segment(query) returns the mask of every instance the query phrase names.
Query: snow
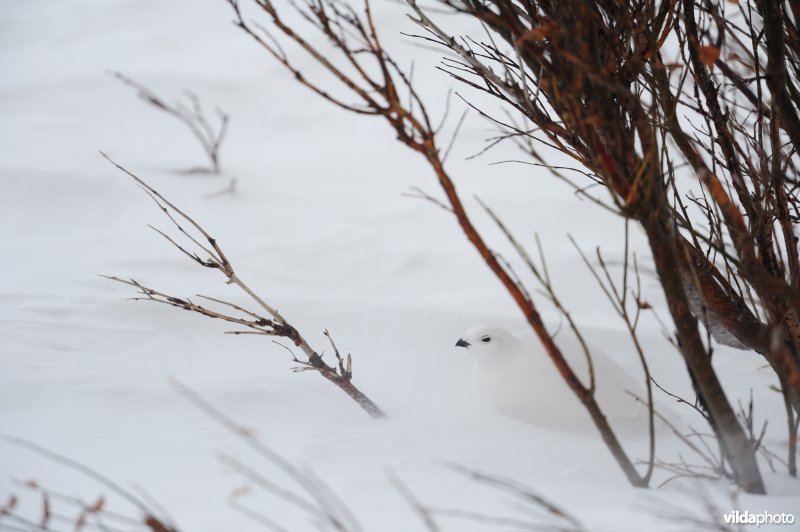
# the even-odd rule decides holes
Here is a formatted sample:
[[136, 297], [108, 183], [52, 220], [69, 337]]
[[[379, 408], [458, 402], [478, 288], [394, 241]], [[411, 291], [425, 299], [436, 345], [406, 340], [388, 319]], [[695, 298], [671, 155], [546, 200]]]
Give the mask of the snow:
[[[229, 8], [221, 0], [8, 2], [0, 12], [0, 166], [4, 264], [0, 281], [0, 433], [29, 440], [87, 465], [128, 488], [139, 486], [168, 510], [183, 531], [256, 530], [256, 525], [229, 507], [228, 495], [247, 482], [217, 461], [220, 452], [234, 456], [278, 482], [287, 481], [279, 472], [169, 387], [174, 376], [245, 427], [297, 467], [312, 472], [346, 501], [365, 529], [389, 532], [421, 529], [420, 522], [386, 477], [394, 471], [424, 504], [526, 518], [506, 493], [476, 484], [446, 465], [453, 463], [515, 479], [570, 511], [590, 530], [676, 530], [687, 526], [654, 514], [669, 505], [703, 515], [698, 485], [677, 481], [657, 490], [631, 489], [601, 441], [516, 422], [498, 415], [470, 393], [470, 359], [452, 345], [470, 325], [492, 323], [514, 330], [523, 327], [519, 313], [446, 212], [429, 203], [402, 196], [413, 185], [439, 195], [435, 179], [423, 161], [396, 142], [384, 123], [340, 112], [303, 89], [231, 25]], [[631, 342], [565, 236], [570, 233], [587, 250], [599, 245], [611, 262], [621, 257], [622, 221], [583, 201], [540, 168], [488, 163], [519, 156], [508, 147], [467, 162], [491, 134], [486, 123], [472, 115], [447, 163], [465, 199], [478, 193], [528, 245], [540, 233], [555, 287], [590, 340], [641, 379]], [[286, 315], [319, 350], [327, 346], [322, 331], [327, 327], [341, 349], [354, 355], [354, 382], [389, 413], [387, 420], [371, 421], [342, 393], [314, 373], [292, 373], [288, 353], [262, 338], [225, 336], [226, 325], [170, 308], [126, 301], [133, 292], [96, 274], [127, 275], [176, 295], [207, 294], [247, 303], [217, 272], [200, 270], [144, 225], [168, 226], [147, 197], [96, 153], [102, 149], [193, 215], [217, 238], [245, 281]], [[132, 92], [106, 74], [108, 69], [120, 70], [167, 97], [187, 88], [231, 113], [230, 134], [221, 152], [225, 177], [181, 176], [172, 171], [205, 163], [201, 149], [181, 125], [137, 100]], [[0, 502], [13, 492], [21, 495], [21, 513], [37, 520], [40, 500], [12, 480], [36, 479], [41, 485], [91, 500], [103, 493], [111, 508], [136, 513], [104, 487], [16, 445], [0, 442]], [[774, 452], [785, 454], [785, 418], [779, 396], [767, 388], [774, 380], [760, 357], [720, 346], [714, 358], [731, 399], [746, 402], [752, 387], [758, 420], [770, 420], [767, 443]], [[412, 29], [400, 4], [377, 2], [377, 21], [405, 65], [416, 56], [415, 77], [440, 115], [449, 81], [435, 69], [436, 55], [412, 47], [398, 32]], [[703, 485], [722, 511], [799, 512], [800, 482], [764, 467], [770, 496], [740, 496], [735, 509], [723, 482]], [[642, 337], [657, 380], [676, 393], [689, 397], [692, 391], [680, 359], [650, 316], [643, 324]], [[241, 499], [291, 530], [310, 530], [309, 518], [285, 503], [253, 494]], [[467, 202], [483, 232], [508, 258], [513, 256], [474, 201]], [[663, 317], [667, 312], [651, 274], [643, 278], [647, 299]], [[439, 516], [442, 530], [483, 530], [484, 524]], [[672, 438], [659, 440], [659, 455], [668, 460], [686, 449]], [[646, 457], [645, 437], [624, 440], [631, 456]], [[239, 193], [208, 198], [236, 175]], [[685, 423], [701, 426], [696, 415], [675, 405]], [[640, 234], [632, 242], [645, 258]], [[557, 314], [547, 309], [548, 322], [558, 325]]]

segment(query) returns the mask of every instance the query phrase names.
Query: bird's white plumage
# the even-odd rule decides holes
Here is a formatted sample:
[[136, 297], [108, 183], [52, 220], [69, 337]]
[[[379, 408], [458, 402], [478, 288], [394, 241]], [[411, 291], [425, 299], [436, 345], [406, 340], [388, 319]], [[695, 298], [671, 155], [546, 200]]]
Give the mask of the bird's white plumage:
[[[505, 329], [498, 327], [479, 327], [468, 330], [458, 344], [474, 355], [473, 384], [477, 391], [501, 413], [532, 424], [578, 432], [594, 430], [594, 425], [586, 410], [561, 376], [543, 347], [537, 340], [523, 341]], [[596, 385], [595, 398], [615, 429], [627, 433], [635, 431], [645, 434], [648, 417], [647, 408], [632, 397], [629, 391], [642, 398], [647, 397], [642, 385], [623, 367], [600, 350], [590, 346]], [[584, 385], [589, 386], [589, 367], [583, 348], [576, 339], [563, 334], [554, 339], [569, 364]]]

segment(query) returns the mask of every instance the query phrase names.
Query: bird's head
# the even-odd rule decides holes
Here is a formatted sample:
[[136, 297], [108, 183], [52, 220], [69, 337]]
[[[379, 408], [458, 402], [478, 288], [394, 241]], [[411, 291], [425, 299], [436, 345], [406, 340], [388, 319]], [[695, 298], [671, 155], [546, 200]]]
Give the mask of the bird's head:
[[520, 341], [507, 330], [500, 327], [488, 326], [490, 327], [475, 327], [467, 330], [461, 338], [455, 344], [456, 347], [462, 347], [477, 354], [483, 354], [500, 353], [512, 347]]

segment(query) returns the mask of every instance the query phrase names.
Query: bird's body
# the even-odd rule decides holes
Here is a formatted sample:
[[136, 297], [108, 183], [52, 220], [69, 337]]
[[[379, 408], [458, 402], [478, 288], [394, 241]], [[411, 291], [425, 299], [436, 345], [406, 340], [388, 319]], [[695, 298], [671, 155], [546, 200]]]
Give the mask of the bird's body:
[[[567, 384], [538, 340], [522, 341], [504, 329], [495, 327], [483, 327], [469, 330], [457, 345], [467, 348], [474, 353], [473, 384], [479, 394], [486, 398], [498, 411], [510, 417], [537, 425], [579, 432], [593, 429], [594, 425], [587, 411]], [[642, 385], [614, 360], [595, 348], [590, 347], [596, 383], [595, 398], [614, 428], [622, 432], [647, 431], [648, 409], [631, 397], [629, 390], [644, 399], [646, 395]], [[589, 366], [582, 346], [576, 339], [559, 337], [555, 340], [565, 359], [583, 384], [588, 387], [590, 382]]]

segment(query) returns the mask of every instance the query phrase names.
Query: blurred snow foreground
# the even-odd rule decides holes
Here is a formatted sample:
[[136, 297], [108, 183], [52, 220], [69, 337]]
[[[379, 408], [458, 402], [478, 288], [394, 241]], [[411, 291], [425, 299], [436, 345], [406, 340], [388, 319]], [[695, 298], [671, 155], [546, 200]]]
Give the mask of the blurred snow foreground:
[[[402, 531], [423, 529], [419, 516], [392, 479], [400, 478], [416, 500], [440, 510], [435, 519], [442, 530], [484, 530], [479, 515], [597, 530], [671, 530], [682, 519], [696, 514], [711, 521], [732, 510], [781, 512], [798, 507], [799, 484], [766, 472], [769, 496], [730, 498], [728, 486], [711, 481], [697, 498], [695, 485], [677, 480], [654, 492], [630, 488], [603, 444], [592, 434], [581, 435], [505, 418], [470, 394], [470, 359], [451, 344], [472, 323], [496, 323], [513, 330], [521, 325], [517, 312], [445, 212], [402, 196], [410, 186], [434, 187], [428, 168], [386, 137], [383, 125], [340, 113], [307, 94], [230, 25], [228, 6], [217, 0], [83, 2], [25, 2], [6, 5], [0, 14], [0, 162], [3, 178], [0, 212], [7, 260], [0, 283], [0, 425], [3, 433], [23, 438], [87, 465], [166, 509], [182, 531], [257, 530], [259, 525], [229, 504], [254, 508], [288, 530], [312, 530], [316, 521], [301, 509], [253, 488], [256, 482], [215, 459], [220, 451], [280, 486], [292, 487], [292, 473], [269, 461], [169, 388], [167, 378], [175, 376], [312, 479], [322, 479], [349, 508], [363, 530]], [[260, 338], [223, 336], [224, 326], [187, 314], [123, 301], [131, 292], [96, 277], [97, 272], [133, 276], [190, 296], [198, 292], [235, 300], [229, 287], [196, 268], [147, 231], [144, 222], [161, 223], [158, 212], [95, 153], [100, 148], [125, 161], [223, 240], [248, 279], [319, 346], [326, 342], [322, 330], [331, 329], [341, 350], [353, 353], [360, 386], [388, 412], [387, 420], [371, 421], [342, 393], [320, 379], [287, 371], [293, 364], [284, 350]], [[563, 235], [620, 254], [621, 221], [577, 202], [570, 189], [515, 165], [493, 167], [487, 180], [487, 163], [508, 158], [502, 147], [490, 159], [464, 160], [484, 146], [485, 122], [469, 117], [448, 163], [465, 198], [477, 193], [523, 235], [542, 231], [553, 282], [588, 338], [638, 382], [643, 379], [624, 327], [609, 315], [602, 295]], [[237, 176], [239, 194], [207, 198], [225, 184], [213, 177], [189, 177], [170, 172], [203, 155], [179, 127], [143, 106], [103, 72], [116, 67], [168, 93], [188, 87], [231, 112], [224, 172]], [[42, 503], [13, 480], [27, 480], [89, 500], [104, 493], [106, 509], [129, 513], [132, 504], [96, 482], [5, 440], [0, 451], [0, 507], [12, 492], [20, 495], [16, 512], [37, 521]], [[752, 392], [758, 421], [770, 420], [764, 441], [780, 450], [781, 404], [759, 356], [719, 347], [714, 359], [731, 398], [747, 402], [754, 372], [762, 378]], [[501, 491], [445, 465], [444, 460], [506, 477], [531, 487], [576, 517], [566, 524], [546, 511], [533, 517]], [[694, 397], [683, 367], [656, 322], [643, 323], [640, 331], [658, 382], [682, 397]], [[402, 5], [376, 3], [376, 20], [400, 57], [417, 56], [398, 34], [408, 29]], [[434, 71], [434, 59], [415, 66], [424, 91], [442, 100], [448, 82]], [[671, 461], [685, 447], [675, 437], [659, 438], [657, 455]], [[623, 441], [631, 456], [647, 457], [647, 438], [637, 436]], [[696, 413], [681, 407], [682, 423], [703, 426]], [[655, 281], [648, 302], [664, 311]], [[476, 212], [488, 238], [500, 235]], [[664, 519], [652, 507], [676, 509]], [[0, 518], [0, 530], [15, 524]]]

